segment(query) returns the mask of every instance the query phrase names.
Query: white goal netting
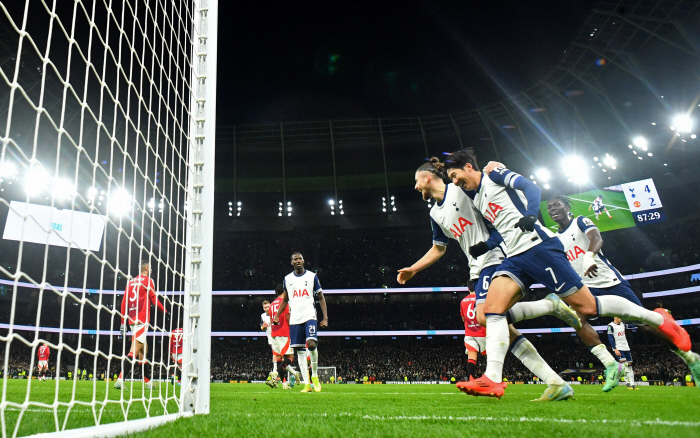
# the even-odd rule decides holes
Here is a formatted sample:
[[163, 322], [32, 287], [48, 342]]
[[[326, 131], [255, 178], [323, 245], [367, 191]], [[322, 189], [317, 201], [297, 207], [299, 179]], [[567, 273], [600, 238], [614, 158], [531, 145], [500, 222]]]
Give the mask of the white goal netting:
[[321, 383], [337, 383], [336, 367], [318, 367], [318, 373], [319, 379]]
[[[190, 413], [208, 413], [212, 225], [213, 206], [216, 40], [217, 0], [0, 0], [0, 223], [4, 233], [0, 245], [0, 349], [2, 380], [0, 423], [3, 438], [110, 424], [113, 433], [152, 426]], [[155, 296], [166, 312], [150, 305], [143, 359], [129, 355], [137, 327], [121, 336], [122, 304], [128, 280], [140, 275], [142, 261], [149, 261]], [[182, 328], [182, 355], [171, 355], [171, 332]], [[181, 385], [174, 385], [170, 377], [178, 369], [177, 360], [182, 360]], [[44, 344], [50, 348], [47, 366], [40, 370], [40, 354], [45, 354]], [[115, 379], [120, 377], [121, 388], [115, 388]]]

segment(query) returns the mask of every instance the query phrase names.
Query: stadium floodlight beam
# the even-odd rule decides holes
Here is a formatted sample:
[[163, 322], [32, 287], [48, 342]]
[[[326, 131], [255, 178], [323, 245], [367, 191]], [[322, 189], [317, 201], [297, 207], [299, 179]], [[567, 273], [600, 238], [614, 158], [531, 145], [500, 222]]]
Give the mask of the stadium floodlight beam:
[[25, 183], [25, 187], [26, 191], [29, 196], [35, 196], [41, 193], [48, 188], [50, 181], [50, 176], [46, 170], [39, 164], [33, 164], [28, 171]]
[[570, 156], [562, 159], [562, 169], [569, 181], [578, 184], [585, 184], [588, 180], [587, 164], [584, 160], [577, 156]]
[[87, 198], [88, 202], [93, 202], [97, 194], [97, 189], [94, 187], [90, 187], [87, 191]]
[[678, 130], [682, 132], [691, 132], [693, 127], [693, 121], [691, 117], [685, 114], [680, 114], [675, 116], [673, 120], [673, 126]]
[[648, 146], [648, 141], [642, 136], [638, 136], [633, 139], [633, 142], [634, 146], [638, 147], [644, 150], [646, 150]]
[[333, 206], [335, 204], [334, 200], [330, 199], [332, 200], [328, 200], [328, 204], [331, 206]]
[[118, 216], [123, 216], [131, 211], [132, 198], [130, 194], [124, 189], [120, 188], [115, 190], [111, 195], [108, 204], [108, 213]]
[[543, 181], [541, 182], [547, 183], [551, 177], [551, 176], [550, 172], [546, 169], [545, 168], [541, 168], [541, 169], [536, 170], [535, 175], [537, 179]]
[[612, 157], [610, 156], [606, 156], [603, 160], [604, 164], [609, 167], [615, 168], [616, 164], [616, 160]]
[[62, 200], [66, 200], [71, 198], [75, 196], [76, 192], [75, 186], [67, 179], [59, 178], [54, 178], [52, 182], [52, 195], [55, 199]]
[[5, 179], [15, 179], [18, 173], [17, 167], [14, 162], [8, 161], [4, 161], [0, 166], [0, 178]]

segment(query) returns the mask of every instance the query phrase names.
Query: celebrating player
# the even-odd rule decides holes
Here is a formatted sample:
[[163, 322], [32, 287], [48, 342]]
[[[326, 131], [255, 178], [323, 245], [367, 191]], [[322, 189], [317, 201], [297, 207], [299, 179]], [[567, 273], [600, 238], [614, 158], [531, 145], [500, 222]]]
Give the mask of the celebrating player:
[[290, 316], [289, 323], [290, 327], [291, 347], [297, 351], [299, 365], [305, 385], [301, 393], [307, 393], [312, 391], [308, 376], [307, 353], [311, 361], [311, 380], [313, 384], [313, 391], [320, 392], [321, 388], [317, 373], [318, 364], [317, 337], [317, 317], [314, 297], [318, 297], [323, 314], [323, 318], [319, 327], [328, 327], [328, 320], [326, 303], [319, 280], [315, 273], [305, 270], [303, 255], [297, 251], [291, 254], [291, 261], [294, 271], [286, 276], [283, 283], [284, 289], [282, 296], [282, 302], [272, 323], [278, 324], [280, 315], [284, 314], [286, 307], [290, 306]]
[[46, 381], [46, 373], [48, 370], [48, 362], [50, 354], [50, 349], [48, 345], [44, 342], [39, 348], [37, 353], [38, 359], [38, 373], [44, 373], [37, 379]]
[[[477, 320], [485, 326], [483, 307], [491, 277], [503, 259], [503, 253], [499, 247], [502, 239], [497, 230], [488, 227], [471, 200], [463, 190], [453, 184], [446, 185], [443, 180], [444, 174], [437, 158], [432, 158], [429, 163], [425, 163], [418, 168], [415, 175], [415, 189], [421, 193], [424, 200], [434, 199], [437, 203], [430, 209], [431, 223], [433, 230], [433, 246], [424, 256], [410, 267], [399, 270], [397, 280], [400, 284], [404, 284], [419, 272], [432, 265], [444, 255], [449, 241], [448, 236], [457, 241], [468, 259], [470, 270], [470, 278], [474, 283], [476, 309], [473, 309]], [[573, 391], [542, 359], [530, 342], [513, 328], [511, 351], [536, 375], [549, 385], [541, 400], [561, 400], [573, 396]], [[518, 303], [517, 306], [532, 307], [545, 310], [543, 314], [550, 314], [559, 317], [571, 325], [579, 325], [580, 322], [575, 313], [553, 294], [546, 299], [535, 302]], [[483, 351], [484, 335], [480, 335], [479, 340], [473, 340], [475, 350]]]
[[592, 208], [596, 216], [595, 217], [596, 221], [598, 219], [600, 214], [604, 211], [605, 211], [609, 218], [613, 218], [612, 217], [605, 205], [603, 204], [602, 200], [602, 196], [599, 196], [594, 199], [593, 204], [592, 202], [590, 206], [589, 204], [589, 212]]
[[[155, 286], [153, 281], [149, 276], [151, 269], [149, 260], [142, 260], [140, 264], [140, 275], [128, 281], [121, 305], [121, 315], [122, 313], [120, 332], [123, 337], [126, 333], [126, 321], [127, 317], [133, 335], [128, 358], [137, 360], [139, 364], [143, 365], [142, 371], [146, 389], [152, 389], [153, 384], [147, 376], [146, 368], [148, 364], [144, 358], [147, 352], [147, 331], [150, 318], [150, 307], [154, 305], [165, 314], [167, 311], [157, 298], [155, 294]], [[114, 385], [114, 389], [121, 389], [123, 385], [123, 370]]]
[[173, 361], [177, 368], [173, 373], [173, 384], [177, 383], [176, 382], [177, 374], [177, 370], [182, 371], [182, 359], [183, 337], [183, 328], [176, 328], [171, 332], [170, 337], [170, 355]]
[[[561, 243], [551, 232], [537, 223], [541, 192], [540, 188], [527, 179], [505, 168], [497, 168], [487, 175], [479, 171], [473, 150], [461, 150], [451, 154], [445, 161], [445, 171], [454, 184], [473, 192], [475, 206], [502, 236], [506, 245], [507, 257], [494, 274], [484, 306], [487, 324], [487, 366], [485, 375], [471, 382], [464, 382], [462, 389], [469, 394], [499, 397], [503, 395], [502, 370], [508, 344], [508, 328], [507, 315], [513, 322], [540, 315], [522, 314], [522, 311], [535, 312], [530, 308], [517, 309], [513, 307], [530, 284], [538, 282], [556, 293], [580, 315], [582, 321], [599, 316], [618, 316], [644, 322], [659, 328], [683, 351], [690, 350], [691, 343], [687, 332], [675, 322], [665, 310], [657, 309], [653, 312], [619, 297], [610, 295], [594, 297], [568, 262]], [[603, 391], [610, 391], [619, 381], [622, 368], [602, 344], [596, 332], [587, 323], [578, 332], [582, 339], [598, 357], [605, 356], [603, 362], [606, 366], [606, 384]]]
[[270, 375], [275, 387], [277, 386], [279, 373], [286, 369], [298, 382], [300, 375], [291, 365], [294, 359], [294, 350], [290, 346], [289, 334], [290, 336], [289, 321], [290, 309], [288, 305], [280, 315], [279, 311], [283, 300], [284, 289], [284, 285], [278, 285], [275, 290], [277, 297], [269, 306], [270, 318], [278, 323], [273, 323], [271, 331], [272, 335], [271, 342], [273, 357], [275, 361], [273, 370]]
[[[563, 246], [571, 265], [596, 298], [610, 295], [622, 298], [641, 307], [641, 302], [632, 289], [630, 285], [610, 263], [602, 252], [603, 240], [600, 231], [590, 219], [580, 216], [573, 220], [569, 218], [571, 203], [564, 195], [553, 195], [547, 202], [548, 215], [559, 225], [557, 235]], [[640, 330], [658, 337], [676, 354], [684, 360], [696, 380], [700, 379], [700, 355], [691, 351], [686, 351], [678, 348], [669, 336], [662, 331], [640, 321], [626, 320], [623, 317], [622, 321], [635, 324]]]
[[632, 367], [632, 358], [628, 342], [626, 336], [626, 325], [620, 318], [615, 317], [613, 322], [609, 323], [607, 328], [608, 340], [619, 361], [625, 365], [626, 369], [626, 384], [629, 389], [638, 389], [635, 384], [634, 379], [634, 373]]

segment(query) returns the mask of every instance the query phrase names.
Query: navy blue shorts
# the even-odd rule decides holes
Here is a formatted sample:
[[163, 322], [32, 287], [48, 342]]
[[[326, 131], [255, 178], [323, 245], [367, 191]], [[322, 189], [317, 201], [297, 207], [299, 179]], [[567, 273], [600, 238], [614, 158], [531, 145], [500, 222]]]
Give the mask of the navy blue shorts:
[[563, 298], [576, 292], [584, 286], [580, 277], [575, 271], [568, 260], [561, 241], [555, 237], [544, 241], [521, 254], [506, 258], [501, 264], [494, 276], [508, 276], [518, 284], [524, 295], [530, 285], [538, 282], [543, 284], [548, 289]]
[[620, 355], [620, 359], [625, 359], [627, 363], [632, 363], [632, 356], [630, 351], [628, 350], [626, 351], [622, 350], [618, 350], [621, 356]]
[[300, 324], [289, 324], [291, 347], [295, 348], [306, 348], [306, 341], [309, 339], [317, 340], [317, 320], [312, 319]]
[[494, 265], [483, 268], [481, 271], [478, 280], [474, 284], [474, 291], [476, 295], [476, 304], [480, 304], [485, 302], [489, 286], [494, 274], [498, 269], [500, 265]]
[[620, 284], [611, 287], [605, 288], [595, 288], [589, 287], [591, 293], [595, 296], [614, 295], [619, 296], [628, 300], [641, 307], [643, 307], [641, 302], [631, 288], [631, 286], [627, 280], [623, 280]]

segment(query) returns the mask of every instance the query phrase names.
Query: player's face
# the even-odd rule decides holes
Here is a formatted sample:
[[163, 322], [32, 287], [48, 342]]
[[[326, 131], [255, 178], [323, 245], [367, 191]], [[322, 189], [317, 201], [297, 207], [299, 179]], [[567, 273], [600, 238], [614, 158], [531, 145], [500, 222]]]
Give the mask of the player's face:
[[428, 202], [431, 198], [430, 183], [430, 172], [421, 171], [423, 172], [416, 172], [415, 179], [416, 183], [414, 187], [417, 191], [421, 192], [423, 200]]
[[300, 269], [304, 267], [304, 260], [302, 255], [300, 254], [295, 254], [292, 258], [291, 262], [292, 266], [296, 269]]
[[562, 201], [558, 199], [553, 199], [548, 201], [547, 208], [549, 214], [553, 221], [558, 223], [564, 221], [568, 218], [568, 209], [566, 205]]
[[617, 317], [614, 317], [614, 322], [615, 324], [619, 324], [621, 323], [621, 319]]
[[478, 172], [474, 171], [471, 164], [466, 164], [465, 167], [460, 169], [456, 168], [449, 169], [447, 172], [447, 176], [451, 179], [454, 184], [466, 190], [477, 190], [480, 180], [479, 178], [475, 178], [473, 174], [478, 174]]
[[265, 313], [269, 313], [269, 309], [270, 305], [269, 303], [265, 303], [264, 305], [263, 303], [263, 309]]

